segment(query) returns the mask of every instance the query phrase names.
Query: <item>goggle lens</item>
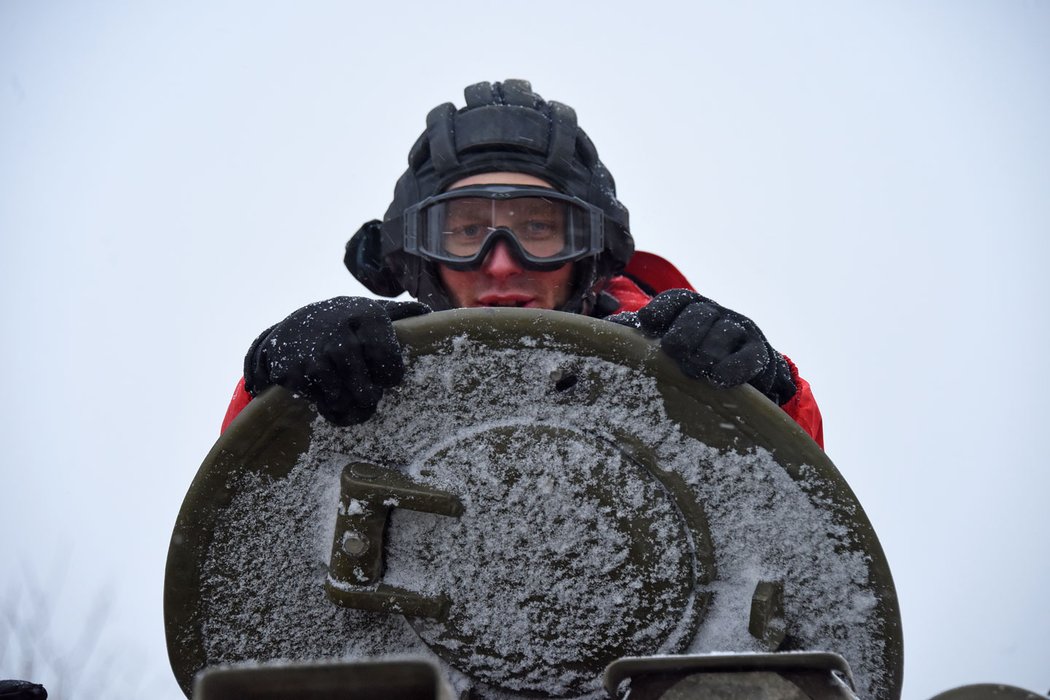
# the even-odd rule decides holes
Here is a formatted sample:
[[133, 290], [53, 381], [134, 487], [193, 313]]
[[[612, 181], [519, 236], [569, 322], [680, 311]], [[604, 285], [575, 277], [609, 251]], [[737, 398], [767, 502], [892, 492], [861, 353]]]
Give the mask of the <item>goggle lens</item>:
[[564, 254], [567, 248], [573, 248], [571, 214], [562, 203], [557, 203], [549, 199], [526, 197], [500, 201], [472, 197], [452, 200], [428, 209], [428, 232], [431, 232], [428, 248], [441, 251], [455, 258], [469, 258], [477, 255], [490, 235], [500, 229], [506, 229], [530, 256], [543, 259], [554, 258]]
[[432, 198], [418, 205], [409, 216], [406, 250], [431, 260], [459, 267], [477, 267], [499, 239], [508, 240], [520, 261], [527, 267], [549, 268], [601, 252], [603, 244], [602, 217], [600, 210], [572, 197], [535, 188], [518, 188], [507, 186], [489, 186], [455, 191]]

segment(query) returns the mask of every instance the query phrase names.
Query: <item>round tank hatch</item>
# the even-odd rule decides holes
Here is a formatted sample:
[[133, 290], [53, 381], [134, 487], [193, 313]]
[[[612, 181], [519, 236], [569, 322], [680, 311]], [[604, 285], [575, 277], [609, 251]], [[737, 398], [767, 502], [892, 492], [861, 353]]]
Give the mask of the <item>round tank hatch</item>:
[[172, 669], [187, 694], [198, 670], [224, 664], [423, 655], [439, 660], [457, 690], [472, 689], [483, 697], [599, 697], [603, 667], [617, 657], [717, 651], [830, 651], [847, 659], [863, 696], [886, 700], [899, 696], [901, 668], [899, 613], [888, 566], [861, 506], [824, 453], [780, 410], [749, 387], [720, 391], [682, 375], [654, 343], [628, 328], [575, 315], [519, 309], [464, 309], [408, 319], [395, 325], [408, 357], [404, 383], [386, 395], [371, 421], [342, 429], [320, 420], [308, 404], [277, 388], [252, 401], [210, 451], [189, 490], [172, 537], [165, 580], [165, 618]]

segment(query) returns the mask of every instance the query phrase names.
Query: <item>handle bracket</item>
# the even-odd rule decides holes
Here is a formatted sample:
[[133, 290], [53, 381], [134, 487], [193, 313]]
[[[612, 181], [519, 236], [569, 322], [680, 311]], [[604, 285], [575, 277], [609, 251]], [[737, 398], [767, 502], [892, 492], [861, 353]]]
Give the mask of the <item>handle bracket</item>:
[[328, 574], [325, 584], [326, 595], [335, 605], [374, 612], [383, 612], [442, 619], [447, 616], [449, 602], [446, 596], [429, 597], [383, 584], [381, 580], [384, 569], [384, 540], [391, 510], [395, 507], [455, 517], [462, 515], [463, 505], [456, 496], [413, 481], [399, 471], [363, 462], [352, 462], [345, 467], [341, 476], [341, 494], [336, 519]]

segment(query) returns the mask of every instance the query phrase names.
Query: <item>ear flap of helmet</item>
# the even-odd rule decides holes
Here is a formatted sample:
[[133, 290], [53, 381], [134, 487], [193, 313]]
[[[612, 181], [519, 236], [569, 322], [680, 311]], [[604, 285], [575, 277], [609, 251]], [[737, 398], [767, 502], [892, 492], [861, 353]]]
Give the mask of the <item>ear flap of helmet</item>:
[[382, 239], [381, 222], [376, 219], [364, 224], [347, 243], [344, 259], [344, 264], [354, 277], [375, 294], [388, 297], [395, 297], [404, 292], [405, 290], [395, 273], [384, 261], [381, 254], [381, 243]]

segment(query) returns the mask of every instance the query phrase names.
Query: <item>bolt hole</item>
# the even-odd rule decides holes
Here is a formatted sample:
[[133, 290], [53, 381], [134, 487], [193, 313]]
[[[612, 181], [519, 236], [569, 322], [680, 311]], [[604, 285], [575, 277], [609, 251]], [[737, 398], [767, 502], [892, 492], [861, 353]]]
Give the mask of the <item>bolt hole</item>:
[[570, 373], [558, 378], [555, 382], [554, 387], [556, 391], [562, 392], [570, 389], [577, 384], [578, 378], [575, 374]]

